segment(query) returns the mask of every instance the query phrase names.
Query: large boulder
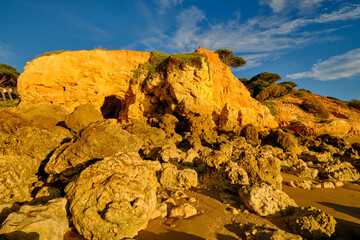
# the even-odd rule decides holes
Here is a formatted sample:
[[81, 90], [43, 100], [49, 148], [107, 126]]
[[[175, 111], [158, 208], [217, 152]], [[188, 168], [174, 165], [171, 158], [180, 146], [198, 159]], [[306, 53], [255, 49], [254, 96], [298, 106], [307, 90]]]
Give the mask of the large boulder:
[[285, 151], [289, 152], [293, 152], [299, 154], [303, 151], [302, 150], [298, 143], [297, 139], [294, 135], [283, 131], [279, 129], [273, 131], [267, 136], [265, 140], [268, 144], [281, 148]]
[[55, 132], [30, 126], [20, 128], [13, 133], [9, 138], [7, 138], [4, 144], [4, 154], [11, 155], [21, 155], [25, 154], [33, 158], [39, 159], [41, 161], [47, 159], [52, 152], [57, 148], [65, 141], [70, 140], [71, 134], [67, 131], [60, 133]]
[[37, 173], [41, 163], [38, 159], [34, 159], [26, 155], [17, 156], [5, 155], [0, 155], [0, 203], [2, 204], [7, 203], [22, 202], [30, 200], [30, 192], [29, 185], [32, 181], [32, 177]]
[[244, 151], [240, 155], [237, 160], [238, 165], [246, 171], [248, 175], [250, 184], [258, 184], [262, 182], [265, 182], [276, 188], [281, 189], [282, 185], [282, 177], [280, 173], [281, 169], [280, 163], [279, 159], [273, 156], [272, 152], [263, 148], [256, 148], [248, 147], [242, 150]]
[[103, 120], [103, 117], [100, 111], [98, 111], [94, 105], [90, 103], [88, 103], [79, 106], [75, 108], [73, 112], [65, 117], [65, 122], [66, 126], [76, 132], [78, 132], [89, 125], [91, 123]]
[[301, 207], [297, 209], [295, 214], [290, 217], [287, 221], [288, 225], [293, 233], [298, 234], [307, 239], [312, 239], [316, 240], [325, 239], [329, 239], [335, 233], [336, 222], [333, 217], [314, 207], [309, 207], [305, 208]]
[[78, 138], [75, 139], [71, 142], [64, 144], [54, 152], [45, 168], [46, 173], [69, 175], [73, 174], [84, 168], [89, 161], [94, 161], [113, 155], [118, 152], [137, 152], [143, 144], [143, 141], [132, 135], [128, 132], [122, 129], [122, 126], [114, 119], [107, 120], [94, 123], [82, 131]]
[[161, 167], [159, 162], [153, 161], [143, 161], [137, 153], [118, 153], [116, 155], [97, 162], [82, 171], [77, 180], [68, 184], [65, 189], [66, 195], [70, 203], [69, 209], [72, 215], [72, 219], [76, 228], [83, 237], [90, 239], [115, 239], [131, 238], [137, 235], [140, 230], [144, 229], [147, 225], [149, 220], [154, 214], [157, 202], [156, 197], [157, 180], [156, 173]]
[[198, 176], [196, 171], [192, 169], [186, 168], [182, 169], [178, 169], [177, 166], [169, 163], [166, 163], [162, 165], [162, 170], [160, 180], [160, 182], [164, 188], [170, 190], [187, 189], [193, 187], [197, 187], [198, 183]]
[[[261, 129], [279, 126], [267, 108], [252, 98], [246, 88], [231, 72], [230, 68], [221, 61], [216, 53], [200, 48], [193, 54], [181, 54], [170, 56], [166, 59], [166, 55], [158, 53], [139, 52], [122, 50], [111, 51], [105, 50], [77, 51], [66, 51], [59, 54], [37, 58], [28, 64], [18, 80], [18, 90], [22, 98], [21, 105], [44, 103], [50, 103], [64, 107], [67, 111], [71, 112], [79, 105], [90, 102], [95, 105], [99, 111], [102, 107], [103, 112], [109, 112], [109, 106], [114, 112], [119, 111], [117, 116], [123, 120], [148, 118], [155, 113], [175, 113], [182, 116], [212, 116], [215, 123], [224, 130], [231, 130], [237, 127], [252, 124]], [[156, 68], [160, 58], [165, 60], [162, 68], [157, 68], [158, 72], [154, 73], [149, 71]], [[148, 65], [154, 67], [149, 69]]]
[[292, 234], [279, 229], [274, 228], [264, 224], [265, 225], [256, 225], [252, 223], [249, 223], [245, 224], [240, 224], [240, 228], [243, 233], [244, 233], [246, 240], [302, 240], [302, 237], [298, 235]]
[[50, 200], [46, 205], [34, 205], [36, 206], [26, 205], [22, 206], [19, 211], [9, 214], [6, 220], [4, 221], [0, 230], [0, 234], [6, 239], [12, 240], [25, 239], [52, 240], [63, 240], [65, 232], [68, 230], [69, 226], [66, 209], [67, 199], [62, 198]]
[[330, 162], [321, 166], [319, 170], [319, 176], [324, 179], [334, 180], [339, 181], [355, 181], [359, 179], [360, 175], [356, 168], [350, 163], [348, 162], [333, 161], [335, 162]]
[[293, 211], [296, 206], [297, 208], [295, 201], [290, 198], [286, 193], [278, 189], [275, 189], [265, 184], [261, 184], [261, 186], [245, 186], [239, 189], [239, 195], [242, 202], [249, 208], [254, 211], [261, 216], [278, 217], [282, 216], [287, 215]]

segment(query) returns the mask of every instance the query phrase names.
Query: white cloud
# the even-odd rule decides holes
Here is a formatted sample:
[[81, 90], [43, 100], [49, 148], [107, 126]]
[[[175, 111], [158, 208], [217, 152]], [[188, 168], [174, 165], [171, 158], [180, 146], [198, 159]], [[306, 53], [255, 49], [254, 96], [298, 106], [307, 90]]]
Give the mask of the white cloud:
[[306, 72], [297, 73], [286, 76], [289, 78], [294, 79], [307, 78], [311, 78], [323, 81], [333, 80], [352, 77], [360, 74], [360, 48], [349, 51], [342, 55], [333, 56], [327, 60], [323, 61], [319, 61], [318, 63], [314, 64], [311, 70]]
[[3, 44], [1, 45], [0, 46], [0, 58], [7, 58], [14, 57], [17, 55], [9, 50], [9, 49], [10, 48]]
[[[249, 19], [245, 22], [241, 23], [238, 17], [230, 21], [212, 23], [207, 19], [204, 12], [200, 9], [194, 6], [181, 12], [176, 18], [176, 29], [169, 34], [158, 30], [153, 36], [138, 41], [147, 47], [147, 51], [155, 49], [170, 52], [176, 52], [193, 51], [200, 45], [205, 48], [212, 50], [223, 48], [231, 49], [234, 53], [249, 54], [255, 54], [262, 56], [261, 54], [271, 54], [272, 58], [278, 56], [282, 51], [304, 47], [305, 45], [323, 41], [333, 41], [339, 38], [330, 34], [343, 26], [318, 30], [309, 30], [307, 26], [324, 24], [329, 22], [349, 20], [360, 18], [360, 5], [355, 5], [343, 7], [330, 13], [324, 13], [318, 14], [312, 17], [303, 17], [293, 20], [274, 15], [263, 17], [262, 16]], [[261, 62], [260, 58], [255, 59], [244, 59], [249, 61], [248, 66], [259, 66]], [[318, 1], [308, 1], [314, 4]]]
[[159, 14], [165, 14], [167, 10], [177, 5], [182, 3], [184, 1], [182, 0], [153, 0], [155, 4], [157, 4], [159, 8], [158, 10]]
[[267, 5], [271, 8], [274, 13], [279, 13], [285, 11], [290, 11], [294, 9], [298, 9], [301, 14], [307, 14], [305, 13], [311, 12], [316, 8], [318, 8], [324, 0], [261, 0], [258, 2], [262, 5]]

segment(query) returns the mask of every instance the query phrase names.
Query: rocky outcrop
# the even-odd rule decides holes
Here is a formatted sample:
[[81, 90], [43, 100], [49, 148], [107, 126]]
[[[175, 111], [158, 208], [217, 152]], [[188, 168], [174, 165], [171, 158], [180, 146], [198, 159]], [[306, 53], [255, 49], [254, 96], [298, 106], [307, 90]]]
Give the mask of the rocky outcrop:
[[64, 142], [62, 141], [70, 140], [71, 135], [69, 132], [65, 132], [65, 134], [60, 133], [56, 133], [44, 129], [40, 129], [36, 127], [29, 126], [20, 128], [13, 133], [4, 143], [4, 154], [11, 155], [22, 155], [24, 154], [39, 160], [40, 162], [44, 160], [58, 147]]
[[70, 203], [69, 209], [72, 215], [73, 222], [76, 228], [83, 237], [90, 239], [115, 239], [131, 238], [137, 235], [139, 231], [145, 228], [155, 211], [157, 202], [156, 197], [157, 178], [155, 172], [161, 169], [159, 162], [142, 160], [137, 153], [119, 153], [112, 157], [107, 158], [94, 164], [82, 171], [77, 180], [68, 184], [65, 189], [66, 195]]
[[41, 161], [31, 158], [26, 155], [17, 156], [5, 155], [0, 155], [0, 203], [7, 203], [22, 202], [30, 200], [30, 192], [29, 185], [32, 181], [31, 178], [34, 177], [40, 167]]
[[86, 104], [84, 104], [77, 107], [74, 110], [71, 114], [65, 117], [65, 123], [67, 127], [75, 132], [78, 132], [92, 123], [95, 122], [103, 120], [103, 117], [100, 111], [96, 110], [95, 106], [90, 103]]
[[298, 235], [292, 234], [279, 229], [273, 228], [267, 225], [257, 225], [250, 223], [246, 224], [240, 224], [240, 228], [244, 233], [246, 240], [302, 240], [302, 237]]
[[22, 206], [18, 212], [11, 213], [3, 223], [1, 228], [0, 233], [4, 239], [27, 239], [50, 240], [63, 240], [65, 233], [69, 227], [66, 210], [66, 206], [67, 200], [63, 198], [60, 198], [51, 200], [45, 205], [37, 205], [33, 206], [27, 205]]
[[169, 163], [165, 163], [162, 167], [163, 169], [161, 173], [160, 182], [164, 188], [170, 190], [187, 189], [193, 187], [197, 187], [198, 183], [198, 176], [196, 171], [192, 169], [187, 168], [183, 169], [179, 169], [174, 165]]
[[329, 239], [334, 234], [335, 230], [336, 222], [333, 217], [329, 215], [314, 207], [308, 207], [306, 208], [302, 207], [297, 210], [295, 214], [288, 219], [288, 224], [290, 228], [294, 233], [298, 234], [307, 239], [315, 239], [313, 240], [322, 239]]
[[275, 189], [265, 184], [260, 185], [262, 186], [248, 186], [242, 187], [239, 191], [239, 195], [242, 202], [249, 208], [254, 211], [261, 216], [279, 217], [287, 215], [293, 211], [296, 206], [297, 208], [295, 201], [290, 198], [286, 193], [278, 189]]
[[89, 161], [95, 161], [113, 155], [118, 152], [135, 152], [139, 150], [143, 143], [141, 140], [122, 129], [122, 126], [113, 119], [95, 123], [93, 123], [81, 132], [80, 136], [71, 142], [64, 144], [54, 152], [45, 168], [46, 173], [69, 175], [73, 174], [84, 168]]
[[319, 176], [324, 179], [336, 180], [341, 181], [355, 181], [359, 179], [360, 178], [360, 174], [352, 164], [348, 162], [344, 162], [336, 161], [335, 162], [331, 162], [324, 165], [319, 169]]
[[[121, 50], [117, 51], [100, 50], [64, 52], [38, 58], [27, 64], [24, 71], [18, 79], [18, 90], [22, 98], [21, 105], [48, 103], [61, 106], [70, 112], [76, 107], [89, 102], [93, 104], [106, 115], [112, 111], [122, 120], [135, 119], [143, 120], [157, 113], [163, 114], [175, 112], [182, 116], [190, 116], [194, 115], [211, 116], [215, 124], [223, 130], [231, 131], [240, 126], [251, 124], [260, 128], [276, 127], [277, 123], [267, 108], [252, 98], [246, 88], [231, 72], [229, 67], [223, 64], [216, 53], [200, 48], [192, 55], [181, 54], [167, 57], [163, 68], [158, 72], [149, 74], [149, 66], [155, 68], [154, 62], [158, 62], [157, 53], [138, 52]], [[163, 59], [165, 55], [161, 55]]]

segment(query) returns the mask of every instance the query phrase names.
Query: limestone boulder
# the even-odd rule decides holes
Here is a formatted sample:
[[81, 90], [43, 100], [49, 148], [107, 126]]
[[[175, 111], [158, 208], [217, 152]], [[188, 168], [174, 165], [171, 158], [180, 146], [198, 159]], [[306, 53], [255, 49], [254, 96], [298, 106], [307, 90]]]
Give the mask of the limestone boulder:
[[32, 158], [26, 155], [17, 156], [7, 155], [0, 155], [0, 203], [7, 203], [22, 202], [30, 200], [30, 192], [29, 185], [32, 181], [32, 179], [38, 171], [41, 163], [42, 162], [37, 159]]
[[113, 155], [118, 152], [137, 152], [143, 144], [143, 141], [123, 129], [121, 125], [114, 119], [111, 119], [103, 121], [97, 122], [90, 125], [85, 129], [81, 133], [78, 137], [71, 142], [64, 144], [56, 150], [45, 167], [46, 173], [69, 175], [73, 174], [84, 168], [88, 162], [95, 161]]
[[244, 127], [241, 131], [241, 136], [245, 137], [248, 143], [254, 146], [258, 145], [259, 143], [258, 129], [252, 125], [250, 124], [249, 124], [245, 126]]
[[160, 182], [164, 188], [169, 190], [188, 189], [192, 187], [197, 187], [198, 183], [198, 175], [196, 171], [190, 168], [178, 169], [178, 167], [172, 164], [166, 163], [162, 165], [162, 169], [161, 173]]
[[0, 230], [0, 234], [6, 239], [28, 239], [51, 240], [63, 240], [65, 232], [68, 230], [69, 226], [66, 209], [67, 199], [62, 198], [50, 200], [46, 205], [23, 205], [18, 212], [11, 213], [3, 223]]
[[279, 229], [274, 228], [264, 224], [265, 225], [256, 225], [252, 223], [248, 223], [246, 224], [240, 224], [240, 228], [243, 233], [244, 233], [246, 240], [300, 240], [304, 239], [301, 236], [294, 234], [289, 233]]
[[306, 161], [311, 161], [315, 163], [325, 163], [333, 160], [333, 158], [330, 152], [325, 152], [319, 153], [311, 151], [307, 152], [303, 152], [301, 155], [301, 159], [305, 160]]
[[278, 217], [287, 215], [292, 212], [297, 205], [294, 200], [289, 197], [286, 193], [278, 189], [275, 189], [265, 184], [261, 184], [260, 186], [245, 186], [239, 189], [239, 193], [240, 199], [247, 207], [255, 212], [261, 216]]
[[21, 155], [25, 154], [33, 158], [39, 159], [41, 161], [47, 159], [55, 149], [59, 147], [64, 141], [69, 141], [71, 138], [71, 134], [67, 131], [61, 133], [57, 133], [50, 130], [41, 129], [36, 127], [28, 126], [17, 129], [11, 136], [5, 140], [4, 147], [4, 154], [9, 155]]
[[75, 108], [73, 112], [65, 117], [65, 123], [67, 127], [71, 129], [75, 132], [78, 132], [89, 125], [91, 123], [103, 120], [103, 116], [102, 116], [101, 112], [96, 109], [96, 106], [90, 103], [80, 105], [76, 107]]
[[265, 140], [268, 144], [281, 148], [285, 151], [289, 152], [293, 152], [299, 154], [303, 151], [302, 150], [299, 146], [297, 138], [294, 135], [290, 134], [279, 129], [273, 131], [267, 136]]
[[348, 162], [344, 162], [336, 161], [335, 162], [331, 162], [327, 164], [321, 166], [319, 170], [319, 176], [324, 179], [334, 180], [343, 181], [356, 181], [360, 178], [360, 174], [352, 164]]
[[287, 223], [292, 232], [300, 235], [306, 239], [315, 239], [313, 240], [322, 239], [330, 239], [335, 232], [336, 222], [333, 217], [318, 209], [314, 207], [309, 207], [305, 208], [301, 206], [287, 221]]
[[281, 189], [282, 183], [282, 177], [280, 173], [281, 169], [280, 163], [279, 159], [273, 156], [271, 151], [262, 148], [258, 148], [248, 147], [249, 148], [244, 148], [237, 160], [238, 165], [246, 171], [248, 175], [250, 184], [258, 184], [262, 182], [265, 182], [276, 188]]
[[196, 208], [189, 204], [190, 203], [186, 203], [179, 206], [174, 207], [171, 209], [169, 217], [180, 217], [185, 218], [185, 219], [193, 216], [197, 214], [197, 212]]
[[81, 172], [77, 180], [68, 184], [65, 189], [66, 196], [70, 203], [69, 207], [74, 225], [81, 235], [89, 239], [115, 239], [132, 238], [137, 235], [139, 231], [145, 228], [156, 210], [157, 201], [156, 198], [156, 192], [157, 184], [156, 171], [160, 170], [160, 166], [159, 162], [153, 161], [143, 161], [137, 153], [119, 153], [111, 157], [108, 157], [93, 164]]

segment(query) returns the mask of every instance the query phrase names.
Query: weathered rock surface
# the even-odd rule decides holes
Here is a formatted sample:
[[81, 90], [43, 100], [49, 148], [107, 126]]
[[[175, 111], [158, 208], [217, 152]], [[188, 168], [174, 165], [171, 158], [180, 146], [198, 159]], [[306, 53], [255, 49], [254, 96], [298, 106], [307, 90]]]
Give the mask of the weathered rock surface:
[[61, 145], [63, 141], [70, 139], [71, 135], [69, 132], [64, 132], [65, 134], [60, 133], [56, 133], [44, 129], [40, 129], [36, 127], [27, 126], [20, 128], [13, 133], [5, 142], [4, 147], [4, 154], [11, 155], [21, 155], [25, 154], [33, 158], [39, 159], [41, 163], [44, 160], [57, 148]]
[[132, 135], [128, 132], [122, 129], [122, 127], [115, 119], [110, 119], [105, 121], [94, 123], [82, 131], [79, 137], [71, 142], [64, 144], [56, 150], [45, 167], [46, 173], [68, 175], [76, 173], [85, 166], [88, 161], [103, 159], [105, 157], [111, 156], [118, 152], [137, 152], [143, 144], [143, 141]]
[[360, 178], [360, 174], [359, 173], [351, 163], [347, 162], [345, 162], [335, 161], [322, 166], [319, 170], [319, 176], [325, 179], [335, 180], [342, 181], [355, 181], [359, 179]]
[[290, 134], [279, 129], [278, 130], [272, 131], [266, 138], [266, 142], [271, 145], [282, 148], [284, 151], [293, 152], [299, 154], [302, 152], [302, 149], [299, 147], [298, 142], [294, 135]]
[[237, 161], [238, 165], [244, 169], [248, 175], [250, 184], [258, 184], [264, 182], [268, 183], [274, 187], [281, 189], [282, 183], [282, 177], [280, 173], [281, 169], [280, 162], [278, 158], [274, 157], [270, 151], [262, 148], [245, 148], [243, 152], [240, 155]]
[[173, 207], [171, 210], [169, 217], [177, 217], [188, 218], [193, 216], [197, 214], [197, 210], [193, 206], [188, 203], [186, 203], [179, 206]]
[[98, 111], [94, 105], [90, 103], [86, 104], [80, 105], [77, 107], [75, 107], [74, 111], [70, 114], [65, 117], [65, 122], [66, 126], [76, 132], [78, 132], [89, 125], [91, 123], [103, 120], [103, 117], [100, 111]]
[[155, 172], [161, 169], [159, 162], [142, 160], [137, 153], [119, 153], [112, 157], [108, 157], [103, 160], [98, 162], [83, 170], [77, 180], [68, 184], [65, 189], [66, 195], [70, 203], [69, 209], [72, 215], [74, 224], [80, 234], [86, 238], [97, 239], [115, 239], [131, 238], [137, 235], [138, 232], [146, 227], [149, 220], [153, 215], [157, 205], [156, 194], [157, 181]]
[[192, 187], [196, 187], [198, 184], [198, 176], [196, 171], [192, 169], [187, 168], [183, 169], [177, 169], [177, 166], [176, 166], [172, 164], [166, 163], [162, 165], [162, 169], [163, 169], [161, 173], [160, 182], [164, 188], [170, 190], [187, 189]]
[[29, 184], [31, 183], [31, 179], [37, 172], [39, 168], [41, 163], [38, 159], [34, 159], [26, 155], [17, 156], [5, 155], [0, 155], [0, 203], [8, 203], [21, 202], [26, 201], [30, 199], [30, 193]]
[[329, 215], [314, 207], [309, 207], [305, 208], [301, 207], [297, 209], [296, 213], [289, 218], [287, 222], [290, 228], [294, 233], [298, 234], [307, 239], [315, 239], [313, 240], [322, 239], [329, 239], [335, 231], [336, 222], [333, 217]]
[[6, 239], [27, 239], [50, 240], [63, 240], [65, 232], [67, 231], [69, 226], [67, 217], [66, 208], [67, 199], [62, 198], [51, 200], [45, 205], [37, 205], [33, 206], [27, 205], [22, 206], [18, 212], [10, 214], [4, 222], [0, 230], [0, 234]]
[[265, 225], [257, 225], [250, 223], [246, 224], [240, 224], [240, 228], [244, 233], [246, 240], [302, 240], [301, 236], [289, 233], [282, 230], [273, 228], [264, 224]]
[[288, 214], [292, 212], [295, 206], [297, 207], [296, 203], [284, 192], [278, 189], [275, 189], [265, 184], [260, 185], [262, 186], [246, 186], [239, 189], [239, 195], [242, 202], [249, 208], [254, 211], [261, 216], [280, 217]]
[[[99, 50], [66, 52], [38, 58], [27, 64], [24, 71], [18, 79], [18, 90], [22, 98], [22, 105], [42, 103], [52, 103], [63, 107], [71, 112], [77, 106], [90, 102], [94, 104], [99, 111], [102, 106], [107, 105], [107, 101], [117, 100], [117, 105], [113, 106], [114, 110], [121, 108], [118, 116], [122, 119], [142, 119], [158, 111], [165, 113], [176, 112], [181, 115], [189, 116], [193, 114], [208, 115], [213, 115], [215, 123], [224, 130], [231, 130], [240, 125], [253, 124], [261, 129], [278, 125], [267, 108], [252, 98], [245, 87], [231, 72], [229, 67], [222, 63], [217, 54], [203, 49], [198, 49], [197, 52], [206, 56], [201, 58], [197, 65], [184, 63], [174, 57], [170, 57], [164, 69], [165, 72], [150, 77], [144, 76], [134, 79], [135, 73], [141, 64], [147, 63], [151, 57], [151, 53], [120, 50], [116, 51]], [[145, 88], [138, 87], [140, 83], [145, 83]]]

